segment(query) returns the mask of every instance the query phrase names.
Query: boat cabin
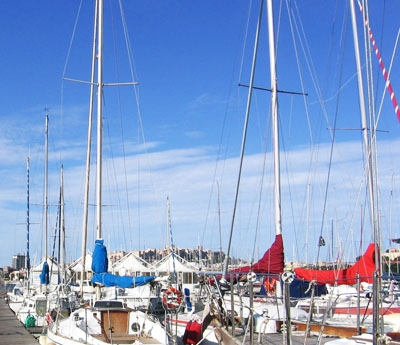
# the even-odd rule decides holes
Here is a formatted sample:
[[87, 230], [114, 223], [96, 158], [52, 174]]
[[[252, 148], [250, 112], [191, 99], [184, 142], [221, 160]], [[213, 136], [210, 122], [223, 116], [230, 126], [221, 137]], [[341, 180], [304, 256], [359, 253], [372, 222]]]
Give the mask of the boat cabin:
[[92, 316], [99, 322], [101, 330], [101, 335], [97, 335], [94, 337], [103, 339], [107, 342], [112, 342], [118, 340], [118, 342], [129, 342], [137, 338], [140, 334], [141, 328], [139, 323], [133, 321], [130, 325], [131, 320], [130, 316], [131, 316], [132, 309], [125, 306], [122, 301], [114, 300], [100, 300], [95, 302], [93, 308], [91, 308]]

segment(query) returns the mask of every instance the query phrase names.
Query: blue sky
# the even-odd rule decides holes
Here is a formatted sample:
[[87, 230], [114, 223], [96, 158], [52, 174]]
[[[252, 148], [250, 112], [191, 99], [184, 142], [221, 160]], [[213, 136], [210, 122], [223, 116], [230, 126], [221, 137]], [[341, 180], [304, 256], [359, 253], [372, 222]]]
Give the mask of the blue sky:
[[[132, 1], [122, 1], [135, 77], [139, 84], [136, 95], [132, 87], [106, 88], [104, 122], [104, 204], [103, 235], [110, 251], [161, 248], [170, 242], [167, 227], [166, 198], [170, 199], [171, 208], [172, 240], [176, 246], [194, 248], [199, 244], [212, 250], [226, 249], [231, 220], [247, 92], [239, 83], [248, 84], [255, 24], [258, 1], [250, 9], [247, 1]], [[329, 260], [343, 250], [350, 261], [371, 241], [371, 232], [366, 219], [361, 137], [357, 85], [349, 13], [344, 1], [289, 1], [295, 20], [288, 21], [286, 2], [281, 7], [275, 2], [276, 15], [281, 10], [281, 21], [276, 21], [278, 49], [278, 83], [281, 90], [307, 92], [307, 97], [279, 94], [282, 155], [282, 193], [283, 233], [287, 260], [316, 261], [316, 244], [320, 233], [326, 238], [327, 246], [321, 249], [319, 259]], [[54, 1], [39, 1], [4, 4], [0, 16], [4, 29], [0, 37], [2, 52], [1, 76], [0, 175], [0, 233], [1, 237], [0, 266], [10, 265], [12, 255], [26, 252], [26, 157], [30, 157], [30, 184], [31, 258], [36, 261], [43, 255], [42, 226], [44, 135], [45, 108], [49, 108], [49, 204], [54, 205], [58, 202], [60, 165], [64, 165], [67, 241], [67, 260], [79, 258], [81, 251], [82, 211], [87, 126], [88, 86], [67, 81], [62, 77], [89, 80], [92, 31], [92, 2]], [[231, 255], [258, 259], [273, 241], [270, 136], [269, 93], [254, 92], [245, 160]], [[375, 104], [379, 118], [378, 148], [379, 204], [384, 250], [390, 237], [399, 237], [399, 160], [400, 127], [388, 95], [382, 99], [384, 82], [376, 57], [372, 55]], [[114, 1], [113, 12], [106, 0], [107, 13], [105, 19], [105, 82], [132, 81], [119, 12]], [[386, 66], [390, 66], [399, 26], [397, 16], [400, 6], [397, 0], [372, 0], [369, 9], [371, 26]], [[269, 87], [267, 40], [263, 26], [255, 82], [258, 87]], [[391, 79], [395, 91], [400, 98], [399, 58], [397, 50], [394, 54]], [[337, 131], [333, 152], [329, 187], [326, 193], [331, 147], [331, 133], [328, 128], [333, 127], [335, 115]], [[53, 243], [56, 206], [49, 207], [49, 251]], [[89, 228], [89, 251], [94, 239], [92, 206]], [[292, 32], [302, 32], [302, 44], [291, 38]], [[361, 33], [360, 11], [356, 8]], [[94, 189], [90, 201], [94, 203]]]

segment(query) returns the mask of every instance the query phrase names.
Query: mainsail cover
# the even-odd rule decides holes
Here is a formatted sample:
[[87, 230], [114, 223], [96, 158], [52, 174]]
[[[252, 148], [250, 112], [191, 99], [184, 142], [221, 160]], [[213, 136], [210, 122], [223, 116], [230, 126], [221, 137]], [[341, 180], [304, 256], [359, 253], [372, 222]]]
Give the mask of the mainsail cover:
[[95, 243], [95, 247], [93, 252], [92, 261], [92, 271], [95, 273], [104, 273], [108, 271], [108, 263], [107, 250], [103, 239], [96, 239]]
[[247, 273], [252, 270], [254, 273], [273, 274], [279, 274], [283, 272], [284, 268], [284, 251], [282, 235], [278, 234], [275, 238], [274, 242], [269, 249], [265, 252], [263, 257], [256, 263], [252, 265], [241, 267], [230, 271], [230, 273]]
[[44, 285], [48, 285], [50, 281], [49, 274], [49, 266], [47, 262], [48, 261], [44, 261], [42, 268], [42, 271], [40, 275], [40, 284]]
[[151, 282], [155, 279], [155, 276], [139, 276], [135, 277], [131, 276], [120, 276], [109, 273], [96, 273], [91, 280], [92, 283], [102, 284], [106, 287], [112, 287], [114, 286], [122, 288], [131, 288], [144, 285]]
[[371, 243], [362, 257], [352, 266], [346, 269], [328, 270], [318, 270], [302, 268], [295, 268], [294, 271], [298, 279], [303, 279], [307, 281], [315, 281], [320, 284], [335, 284], [339, 285], [343, 284], [352, 285], [357, 283], [357, 273], [360, 278], [360, 282], [364, 282], [373, 283], [373, 273], [375, 270], [375, 243]]

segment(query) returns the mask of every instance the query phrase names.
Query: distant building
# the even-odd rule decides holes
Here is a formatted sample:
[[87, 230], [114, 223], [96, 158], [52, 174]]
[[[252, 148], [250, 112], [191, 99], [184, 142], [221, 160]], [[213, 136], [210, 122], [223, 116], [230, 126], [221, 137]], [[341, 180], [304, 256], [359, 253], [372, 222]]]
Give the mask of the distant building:
[[16, 270], [14, 268], [9, 266], [5, 266], [4, 268], [3, 266], [3, 270], [2, 268], [4, 278], [9, 278], [10, 274]]
[[221, 252], [217, 251], [205, 250], [200, 246], [194, 249], [187, 249], [174, 247], [173, 249], [167, 246], [160, 250], [154, 249], [148, 249], [136, 251], [135, 254], [147, 262], [153, 264], [166, 257], [170, 255], [171, 250], [180, 257], [188, 262], [193, 263], [202, 267], [202, 268], [209, 267], [216, 264], [220, 266], [225, 258], [225, 254]]
[[115, 263], [115, 262], [120, 260], [120, 259], [126, 255], [126, 252], [122, 251], [117, 251], [119, 252], [113, 252], [108, 254], [108, 258], [111, 264]]
[[12, 267], [17, 270], [19, 270], [23, 268], [26, 268], [26, 257], [25, 255], [17, 254], [12, 257]]

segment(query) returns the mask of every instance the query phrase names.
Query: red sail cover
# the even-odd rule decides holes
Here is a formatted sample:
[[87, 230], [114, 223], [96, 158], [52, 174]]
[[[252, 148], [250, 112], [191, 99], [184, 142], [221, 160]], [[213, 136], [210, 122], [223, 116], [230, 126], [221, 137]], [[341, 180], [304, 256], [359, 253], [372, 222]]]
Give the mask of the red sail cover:
[[346, 269], [330, 270], [319, 270], [300, 268], [294, 269], [297, 278], [306, 280], [307, 281], [315, 281], [320, 284], [335, 284], [339, 285], [343, 284], [352, 285], [357, 283], [356, 276], [359, 275], [361, 282], [373, 283], [373, 273], [375, 270], [375, 244], [371, 243], [362, 257], [352, 266]]
[[284, 252], [282, 234], [276, 235], [274, 243], [271, 246], [265, 253], [264, 255], [258, 262], [251, 266], [246, 266], [238, 268], [229, 272], [233, 273], [248, 273], [251, 269], [254, 273], [275, 274], [279, 274], [283, 272], [284, 266]]

